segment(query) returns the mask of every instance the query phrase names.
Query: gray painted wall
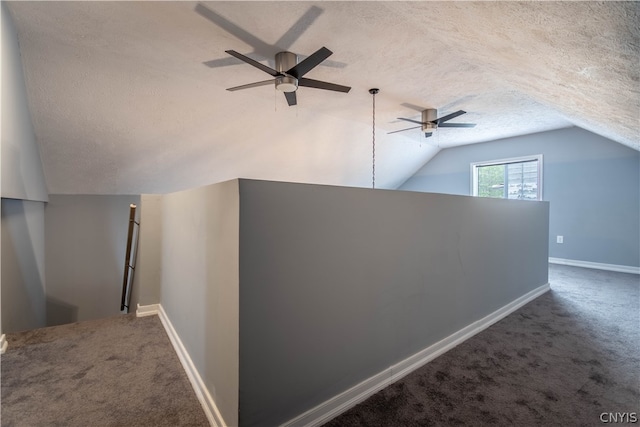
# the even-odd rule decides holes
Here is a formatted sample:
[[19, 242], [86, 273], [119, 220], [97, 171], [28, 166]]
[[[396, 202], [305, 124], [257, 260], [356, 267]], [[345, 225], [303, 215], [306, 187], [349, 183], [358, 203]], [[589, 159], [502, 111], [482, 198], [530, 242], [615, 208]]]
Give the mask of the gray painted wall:
[[44, 203], [48, 197], [42, 166], [29, 112], [16, 30], [6, 4], [2, 1], [0, 15], [1, 90], [0, 175], [0, 194], [2, 198], [2, 219], [0, 223], [1, 256], [0, 265], [0, 300], [0, 333], [11, 332], [45, 326], [44, 269]]
[[129, 218], [129, 204], [139, 204], [140, 196], [54, 195], [50, 195], [50, 200], [45, 209], [45, 254], [47, 309], [47, 322], [49, 326], [84, 320], [96, 319], [120, 314], [120, 304]]
[[2, 256], [1, 265], [1, 279], [2, 283], [1, 296], [2, 305], [1, 312], [3, 333], [8, 333], [38, 328], [46, 326], [45, 308], [46, 304], [45, 288], [44, 213], [44, 203], [40, 202], [8, 199], [2, 199], [1, 208], [1, 220], [2, 224], [1, 247]]
[[162, 195], [141, 195], [141, 201], [138, 207], [139, 227], [139, 239], [133, 284], [130, 303], [130, 311], [134, 312], [138, 304], [143, 305], [160, 304], [160, 291], [162, 264], [162, 208]]
[[2, 96], [1, 121], [2, 125], [1, 136], [1, 196], [5, 198], [24, 199], [42, 201], [47, 201], [47, 190], [40, 157], [28, 107], [21, 60], [16, 31], [9, 11], [3, 1], [1, 6], [1, 90]]
[[240, 426], [277, 425], [292, 418], [474, 322], [548, 281], [548, 203], [483, 199], [446, 195], [240, 180]]
[[238, 181], [234, 180], [201, 188], [165, 195], [162, 199], [162, 243], [161, 304], [179, 336], [214, 400], [226, 424], [230, 426], [238, 425], [238, 338], [239, 334], [238, 311], [239, 202]]
[[[543, 154], [543, 199], [550, 202], [550, 241], [549, 253], [551, 257], [636, 267], [640, 266], [640, 153], [627, 147], [579, 128], [565, 129], [448, 149], [442, 151], [399, 188], [405, 190], [470, 195], [470, 163], [475, 162], [537, 154]], [[556, 235], [564, 236], [564, 244], [556, 244]]]

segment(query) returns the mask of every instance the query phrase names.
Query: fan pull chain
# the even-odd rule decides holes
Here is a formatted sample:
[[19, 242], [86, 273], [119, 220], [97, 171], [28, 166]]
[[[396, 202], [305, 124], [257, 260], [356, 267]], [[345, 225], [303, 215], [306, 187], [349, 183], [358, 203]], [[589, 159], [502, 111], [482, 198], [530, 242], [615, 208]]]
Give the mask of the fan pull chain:
[[380, 90], [376, 88], [373, 88], [368, 91], [372, 96], [373, 100], [372, 117], [372, 188], [375, 189], [375, 96]]

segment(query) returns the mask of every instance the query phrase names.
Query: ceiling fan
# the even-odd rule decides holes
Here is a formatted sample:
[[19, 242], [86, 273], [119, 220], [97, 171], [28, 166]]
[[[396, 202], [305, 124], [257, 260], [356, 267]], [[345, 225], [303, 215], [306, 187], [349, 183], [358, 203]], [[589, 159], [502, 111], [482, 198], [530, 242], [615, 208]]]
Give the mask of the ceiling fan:
[[425, 133], [425, 137], [431, 137], [434, 131], [439, 127], [444, 127], [471, 128], [476, 126], [475, 124], [467, 123], [446, 123], [446, 122], [467, 112], [460, 110], [439, 118], [437, 116], [437, 109], [426, 109], [422, 111], [422, 121], [419, 121], [406, 118], [398, 118], [398, 119], [418, 124], [421, 125], [387, 133], [389, 134], [406, 131], [412, 129], [421, 128]]
[[271, 75], [273, 79], [266, 80], [228, 88], [229, 91], [233, 91], [251, 88], [271, 84], [275, 84], [275, 88], [283, 92], [289, 106], [297, 104], [296, 90], [301, 86], [347, 93], [352, 88], [327, 82], [315, 80], [303, 77], [305, 75], [331, 55], [331, 51], [324, 46], [301, 62], [298, 62], [298, 56], [291, 52], [286, 51], [278, 52], [275, 57], [275, 69], [265, 65], [233, 50], [228, 50], [225, 52]]

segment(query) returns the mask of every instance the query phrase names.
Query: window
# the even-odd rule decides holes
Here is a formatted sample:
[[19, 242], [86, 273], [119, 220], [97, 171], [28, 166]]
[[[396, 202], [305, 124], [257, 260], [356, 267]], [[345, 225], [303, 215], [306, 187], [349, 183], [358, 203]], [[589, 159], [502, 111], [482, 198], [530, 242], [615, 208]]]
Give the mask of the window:
[[472, 196], [527, 200], [542, 200], [542, 155], [475, 163], [471, 163], [472, 183]]

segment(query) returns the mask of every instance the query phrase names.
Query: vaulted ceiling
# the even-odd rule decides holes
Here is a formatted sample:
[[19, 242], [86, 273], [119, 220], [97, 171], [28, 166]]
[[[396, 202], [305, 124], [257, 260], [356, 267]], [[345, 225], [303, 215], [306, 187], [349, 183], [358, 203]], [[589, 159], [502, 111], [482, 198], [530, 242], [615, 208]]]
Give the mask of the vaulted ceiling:
[[[577, 126], [639, 150], [640, 85], [639, 81], [640, 23], [638, 2], [221, 2], [46, 2], [8, 2], [18, 34], [30, 110], [50, 193], [127, 194], [168, 192], [240, 177], [352, 186], [371, 186], [374, 135], [376, 187], [395, 188], [443, 148], [573, 126]], [[297, 89], [297, 106], [288, 106], [284, 96], [271, 85], [230, 92], [226, 88], [267, 79], [271, 76], [225, 53], [231, 49], [273, 68], [275, 53], [286, 50], [300, 55], [300, 61], [325, 45], [334, 54], [304, 77], [352, 87], [348, 94], [305, 87]], [[429, 139], [418, 129], [392, 134], [387, 133], [412, 126], [397, 117], [419, 120], [423, 108], [437, 108], [440, 116], [462, 109], [468, 113], [450, 122], [475, 122], [477, 127], [440, 129]], [[373, 98], [368, 89], [380, 88], [375, 98], [375, 135], [373, 124]]]

